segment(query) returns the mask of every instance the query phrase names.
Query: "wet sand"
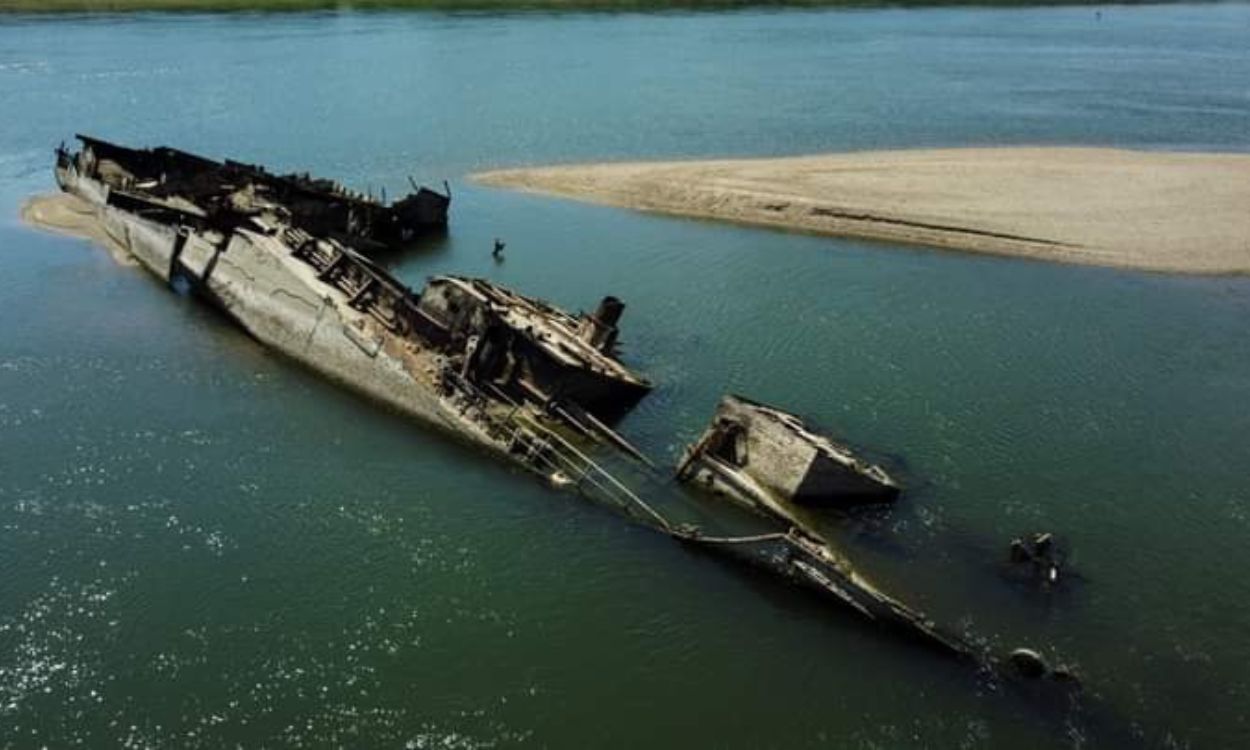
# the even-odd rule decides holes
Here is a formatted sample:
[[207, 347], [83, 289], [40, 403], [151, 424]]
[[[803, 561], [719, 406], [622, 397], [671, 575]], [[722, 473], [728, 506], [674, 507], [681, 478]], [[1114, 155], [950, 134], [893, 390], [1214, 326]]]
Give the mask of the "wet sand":
[[1250, 155], [1135, 151], [1101, 148], [1033, 147], [867, 152], [773, 159], [588, 164], [492, 171], [473, 175], [477, 183], [642, 210], [827, 234], [1072, 263], [1198, 274], [1250, 274]]
[[98, 220], [96, 211], [91, 204], [74, 195], [60, 192], [34, 196], [27, 200], [20, 209], [20, 217], [26, 223], [32, 226], [62, 234], [90, 240], [107, 249], [115, 261], [123, 265], [134, 266], [139, 263], [125, 248], [123, 244], [109, 234], [103, 223]]

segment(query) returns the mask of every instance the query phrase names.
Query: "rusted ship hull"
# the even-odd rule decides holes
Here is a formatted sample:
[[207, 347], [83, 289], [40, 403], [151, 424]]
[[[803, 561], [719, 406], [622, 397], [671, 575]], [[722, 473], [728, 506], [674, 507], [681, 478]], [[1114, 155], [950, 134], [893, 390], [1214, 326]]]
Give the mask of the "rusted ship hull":
[[[561, 391], [559, 382], [536, 378], [538, 400], [510, 381], [485, 382], [469, 364], [473, 357], [464, 339], [435, 341], [421, 335], [431, 322], [420, 308], [420, 298], [363, 257], [345, 247], [262, 217], [220, 224], [189, 206], [175, 202], [156, 202], [115, 188], [80, 172], [74, 159], [59, 159], [54, 173], [59, 187], [93, 205], [99, 225], [110, 238], [164, 283], [189, 289], [218, 308], [261, 343], [357, 391], [557, 481], [575, 480], [587, 470], [585, 457], [557, 433], [569, 431], [574, 439], [600, 437], [580, 422], [561, 422], [560, 414], [586, 408]], [[587, 369], [613, 369], [626, 374], [629, 387], [646, 383], [606, 355], [586, 349]], [[541, 352], [517, 352], [526, 372], [537, 372], [548, 366]]]
[[[262, 344], [399, 411], [455, 435], [553, 482], [610, 505], [668, 537], [710, 552], [748, 562], [820, 592], [877, 623], [894, 627], [948, 654], [980, 663], [984, 658], [970, 643], [941, 629], [861, 576], [840, 553], [785, 512], [774, 512], [786, 500], [827, 493], [830, 487], [812, 479], [828, 472], [820, 460], [829, 450], [784, 414], [739, 399], [720, 411], [723, 418], [762, 409], [799, 439], [800, 451], [787, 441], [771, 462], [758, 444], [743, 443], [756, 460], [750, 472], [731, 441], [702, 440], [688, 456], [683, 473], [708, 472], [734, 499], [757, 503], [788, 524], [785, 531], [751, 536], [716, 537], [691, 526], [675, 524], [593, 461], [566, 437], [602, 440], [643, 457], [602, 421], [647, 393], [652, 385], [615, 358], [616, 326], [624, 305], [609, 296], [594, 314], [574, 316], [481, 279], [433, 277], [418, 296], [357, 252], [284, 222], [280, 211], [210, 213], [192, 202], [121, 190], [80, 169], [79, 162], [61, 151], [55, 174], [59, 186], [93, 206], [101, 230], [162, 282], [189, 290], [217, 307]], [[771, 463], [784, 469], [773, 473], [753, 471]], [[857, 486], [837, 485], [836, 492], [860, 492]]]
[[[454, 342], [475, 339], [472, 367], [477, 376], [486, 381], [512, 383], [517, 394], [545, 402], [554, 400], [575, 403], [599, 419], [611, 421], [630, 409], [651, 390], [651, 383], [630, 373], [613, 358], [615, 336], [598, 336], [596, 326], [602, 325], [594, 315], [575, 318], [537, 299], [525, 297], [483, 280], [442, 277], [429, 280], [420, 301], [425, 336], [431, 340]], [[617, 300], [616, 315], [624, 307]]]
[[158, 278], [168, 284], [183, 280], [261, 343], [405, 413], [461, 434], [488, 448], [498, 450], [502, 446], [472, 428], [471, 424], [457, 417], [455, 407], [439, 396], [434, 371], [441, 364], [433, 358], [423, 362], [388, 345], [368, 316], [352, 309], [343, 295], [318, 282], [313, 272], [291, 258], [289, 250], [277, 238], [249, 230], [237, 230], [227, 237], [181, 231], [176, 227], [107, 204], [107, 189], [94, 180], [82, 178], [70, 169], [58, 169], [58, 182], [64, 189], [93, 203], [106, 232]]
[[802, 527], [809, 512], [830, 509], [844, 509], [867, 503], [891, 502], [899, 495], [900, 487], [883, 469], [859, 458], [847, 448], [809, 430], [797, 416], [738, 396], [728, 395], [721, 400], [711, 424], [694, 444], [688, 447], [677, 470], [678, 478], [701, 486], [753, 510]]
[[[441, 428], [563, 484], [585, 482], [583, 489], [615, 503], [648, 525], [679, 540], [765, 567], [830, 596], [873, 620], [903, 628], [946, 651], [968, 656], [967, 646], [862, 580], [828, 545], [798, 531], [753, 538], [720, 539], [674, 525], [610, 476], [592, 474], [593, 464], [532, 418], [510, 424], [503, 409], [492, 408], [487, 387], [506, 397], [506, 379], [498, 379], [500, 369], [480, 364], [482, 341], [457, 366], [436, 348], [462, 349], [469, 338], [491, 329], [491, 305], [502, 304], [511, 314], [519, 297], [485, 282], [447, 277], [434, 279], [407, 318], [430, 347], [414, 347], [379, 323], [377, 317], [353, 305], [354, 296], [325, 280], [334, 277], [334, 262], [309, 258], [328, 249], [311, 239], [293, 242], [288, 233], [269, 234], [259, 228], [193, 232], [168, 221], [161, 207], [150, 208], [159, 218], [145, 218], [143, 210], [119, 209], [106, 186], [76, 173], [72, 166], [56, 171], [62, 188], [94, 204], [105, 230], [160, 280], [173, 285], [184, 284], [218, 307], [261, 343], [408, 415]], [[519, 367], [521, 388], [535, 388], [540, 398], [551, 398], [542, 389], [555, 387], [531, 366]], [[645, 393], [649, 383], [629, 376], [615, 396]], [[519, 358], [542, 343], [522, 337], [523, 347], [513, 341], [509, 354]], [[582, 327], [573, 317], [564, 315], [549, 335]], [[536, 300], [527, 300], [520, 318], [547, 313]], [[611, 379], [609, 362], [601, 362], [600, 378]], [[468, 385], [473, 379], [483, 384], [482, 390]], [[587, 408], [568, 399], [569, 408]], [[546, 361], [536, 355], [528, 363]]]
[[[348, 189], [332, 181], [303, 174], [276, 175], [259, 166], [228, 160], [219, 162], [173, 148], [134, 149], [79, 134], [83, 147], [76, 158], [78, 172], [110, 187], [155, 200], [178, 198], [221, 223], [224, 213], [245, 216], [256, 209], [236, 199], [245, 192], [266, 204], [283, 208], [288, 223], [318, 237], [335, 239], [363, 251], [402, 246], [422, 235], [446, 229], [451, 196], [414, 183], [412, 193], [390, 204]], [[64, 147], [58, 153], [58, 162], [69, 162], [71, 155]]]

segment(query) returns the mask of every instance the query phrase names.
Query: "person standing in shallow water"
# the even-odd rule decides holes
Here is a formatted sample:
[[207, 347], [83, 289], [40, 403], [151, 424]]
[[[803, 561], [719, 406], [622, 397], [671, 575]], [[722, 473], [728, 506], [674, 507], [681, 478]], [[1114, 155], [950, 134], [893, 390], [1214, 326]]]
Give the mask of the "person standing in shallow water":
[[497, 237], [496, 237], [493, 244], [492, 257], [498, 262], [503, 260], [503, 251], [507, 244]]

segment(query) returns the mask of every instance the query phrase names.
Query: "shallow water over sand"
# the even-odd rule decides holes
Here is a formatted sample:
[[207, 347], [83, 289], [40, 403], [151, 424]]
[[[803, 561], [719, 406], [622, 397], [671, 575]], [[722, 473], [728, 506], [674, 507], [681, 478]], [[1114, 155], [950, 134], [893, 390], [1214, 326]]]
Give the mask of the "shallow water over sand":
[[[874, 578], [936, 617], [1007, 647], [1027, 643], [1075, 662], [1102, 699], [1100, 720], [1203, 747], [1244, 745], [1250, 669], [1246, 462], [1250, 435], [1250, 281], [1233, 278], [1191, 279], [964, 256], [653, 217], [472, 187], [461, 176], [488, 167], [619, 158], [785, 154], [861, 148], [1057, 143], [1248, 151], [1250, 8], [1181, 6], [1143, 9], [980, 10], [553, 16], [339, 14], [67, 18], [0, 23], [0, 314], [0, 744], [488, 747], [513, 745], [1064, 746], [1071, 737], [1025, 703], [990, 692], [960, 669], [870, 630], [853, 617], [682, 549], [386, 413], [272, 356], [209, 313], [82, 242], [21, 228], [15, 217], [22, 197], [51, 187], [51, 145], [77, 131], [334, 175], [357, 187], [399, 193], [407, 180], [451, 180], [456, 197], [451, 236], [395, 261], [407, 281], [446, 271], [482, 275], [579, 309], [610, 292], [623, 298], [626, 357], [660, 385], [621, 429], [664, 464], [699, 430], [721, 392], [732, 389], [789, 407], [884, 458], [912, 489], [891, 513], [838, 525], [838, 539]], [[1082, 580], [1049, 600], [1006, 585], [995, 566], [1012, 534], [1050, 528], [1069, 539]], [[704, 513], [679, 494], [664, 495], [677, 513]], [[492, 237], [508, 240], [506, 262], [491, 262]]]

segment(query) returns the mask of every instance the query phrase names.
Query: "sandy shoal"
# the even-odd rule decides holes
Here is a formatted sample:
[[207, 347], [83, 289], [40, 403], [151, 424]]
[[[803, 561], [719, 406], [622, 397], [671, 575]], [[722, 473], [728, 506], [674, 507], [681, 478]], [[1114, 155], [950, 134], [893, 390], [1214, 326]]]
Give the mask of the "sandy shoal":
[[20, 210], [20, 218], [30, 225], [58, 233], [90, 240], [106, 248], [117, 263], [130, 266], [137, 265], [137, 261], [125, 248], [124, 244], [110, 235], [98, 217], [96, 209], [88, 202], [71, 194], [61, 192], [33, 196], [24, 203]]
[[829, 234], [1075, 263], [1199, 274], [1250, 273], [1250, 154], [1147, 152], [1103, 148], [1031, 147], [867, 152], [770, 159], [589, 164], [490, 171], [473, 176], [478, 183], [649, 211]]

